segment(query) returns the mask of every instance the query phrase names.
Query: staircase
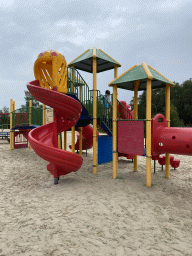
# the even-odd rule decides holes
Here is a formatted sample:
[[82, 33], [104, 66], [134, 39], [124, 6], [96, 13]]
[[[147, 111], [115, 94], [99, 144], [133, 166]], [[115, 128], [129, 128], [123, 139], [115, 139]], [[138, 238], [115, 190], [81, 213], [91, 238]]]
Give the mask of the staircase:
[[[76, 125], [76, 127], [84, 127], [87, 121], [87, 126], [93, 118], [93, 90], [90, 90], [89, 87], [83, 78], [78, 71], [74, 68], [69, 67], [67, 68], [68, 76], [67, 84], [68, 90], [68, 95], [72, 97], [81, 102], [83, 109], [80, 119]], [[112, 136], [112, 131], [113, 103], [113, 96], [111, 93], [110, 98], [110, 102], [107, 100], [105, 96], [101, 94], [101, 93], [98, 89], [97, 92], [97, 123], [101, 128], [104, 132], [106, 132], [111, 138]], [[117, 105], [121, 106], [121, 107], [127, 114], [127, 119], [131, 119], [131, 115], [127, 109], [117, 100]], [[110, 106], [106, 110], [102, 107], [106, 105]], [[121, 113], [117, 112], [117, 118], [120, 119], [120, 114]], [[79, 92], [82, 91], [82, 93]]]

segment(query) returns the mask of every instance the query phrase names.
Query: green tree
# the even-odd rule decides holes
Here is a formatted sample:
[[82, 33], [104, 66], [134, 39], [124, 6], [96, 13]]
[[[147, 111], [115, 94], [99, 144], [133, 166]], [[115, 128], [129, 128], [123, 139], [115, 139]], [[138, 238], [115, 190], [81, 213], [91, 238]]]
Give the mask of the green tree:
[[[171, 126], [183, 126], [187, 124], [192, 123], [192, 108], [191, 110], [192, 102], [192, 81], [187, 80], [181, 85], [178, 84], [180, 83], [175, 83], [175, 87], [171, 87], [171, 107], [170, 111], [171, 117]], [[165, 115], [165, 102], [166, 88], [161, 88], [157, 89], [153, 89], [152, 92], [152, 102], [151, 113], [152, 119], [157, 112], [158, 113]], [[144, 92], [138, 97], [138, 115], [139, 119], [145, 119], [146, 117], [146, 91], [142, 91]], [[134, 104], [134, 98], [133, 97], [130, 104], [133, 108]]]
[[9, 107], [4, 106], [1, 110], [0, 108], [0, 113], [9, 113]]
[[[162, 88], [158, 89], [153, 89], [152, 92], [152, 99], [151, 112], [151, 116], [154, 117], [157, 113], [161, 113], [164, 114], [165, 112], [165, 88]], [[146, 117], [146, 91], [142, 91], [144, 92], [138, 97], [138, 115], [139, 119], [145, 119]], [[131, 99], [130, 105], [134, 108], [134, 98]]]
[[25, 98], [24, 96], [25, 101], [25, 105], [21, 105], [21, 107], [24, 111], [28, 106], [29, 108], [29, 101], [32, 100], [32, 107], [38, 108], [43, 105], [38, 102], [40, 101], [38, 101], [34, 98], [32, 97], [31, 93], [27, 90], [25, 90], [24, 92], [25, 94]]
[[183, 120], [180, 119], [179, 114], [177, 110], [177, 106], [176, 108], [171, 102], [170, 107], [170, 120], [171, 118], [170, 126], [173, 127], [183, 127], [185, 126]]
[[[3, 124], [9, 124], [10, 120], [10, 116], [8, 115], [0, 115], [0, 122], [1, 126]], [[0, 113], [9, 113], [9, 108], [5, 106], [1, 109], [3, 110], [0, 109]]]
[[[190, 124], [192, 123], [192, 96], [191, 98], [192, 92], [192, 81], [188, 80], [186, 80], [182, 85], [175, 88], [173, 88], [173, 91], [174, 98], [172, 98], [172, 100], [173, 104], [177, 107], [180, 118], [183, 119], [185, 125]], [[174, 93], [176, 94], [177, 95], [174, 95]], [[176, 89], [176, 93], [175, 92], [175, 91]]]

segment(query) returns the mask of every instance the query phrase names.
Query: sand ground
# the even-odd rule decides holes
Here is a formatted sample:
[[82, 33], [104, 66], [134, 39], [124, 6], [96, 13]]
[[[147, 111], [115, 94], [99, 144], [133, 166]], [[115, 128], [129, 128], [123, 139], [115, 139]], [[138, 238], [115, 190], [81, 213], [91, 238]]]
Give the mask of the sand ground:
[[192, 157], [175, 155], [175, 159], [181, 159], [180, 168], [171, 171], [170, 179], [166, 179], [158, 163], [155, 175], [152, 168], [152, 188], [146, 188], [145, 183], [145, 157], [138, 157], [138, 172], [134, 173], [132, 161], [120, 158], [118, 165], [118, 179], [112, 179], [112, 162], [98, 166], [98, 174], [92, 175], [92, 150], [88, 150], [88, 155], [83, 154], [83, 165], [79, 171], [61, 177], [58, 185], [53, 185], [53, 176], [46, 170], [47, 162], [37, 156], [33, 150], [23, 149], [9, 151], [9, 143], [5, 140], [0, 140], [1, 177], [0, 181], [0, 256], [14, 256], [18, 255], [29, 256], [43, 256], [47, 255], [54, 256], [59, 255], [104, 256], [112, 255], [116, 256], [132, 255], [147, 256], [192, 255]]

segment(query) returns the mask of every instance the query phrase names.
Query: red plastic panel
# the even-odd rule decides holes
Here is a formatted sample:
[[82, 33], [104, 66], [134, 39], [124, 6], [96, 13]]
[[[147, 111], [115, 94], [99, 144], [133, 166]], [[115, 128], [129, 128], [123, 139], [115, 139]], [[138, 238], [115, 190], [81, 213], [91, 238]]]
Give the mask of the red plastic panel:
[[15, 143], [14, 148], [17, 149], [24, 148], [28, 148], [28, 142], [26, 143]]
[[135, 155], [141, 155], [141, 157], [144, 153], [144, 125], [143, 121], [119, 121], [118, 124], [118, 152], [121, 153]]
[[24, 131], [24, 130], [22, 131], [14, 132], [14, 148], [16, 149], [23, 148], [27, 148], [28, 146], [28, 132], [29, 134], [28, 130]]

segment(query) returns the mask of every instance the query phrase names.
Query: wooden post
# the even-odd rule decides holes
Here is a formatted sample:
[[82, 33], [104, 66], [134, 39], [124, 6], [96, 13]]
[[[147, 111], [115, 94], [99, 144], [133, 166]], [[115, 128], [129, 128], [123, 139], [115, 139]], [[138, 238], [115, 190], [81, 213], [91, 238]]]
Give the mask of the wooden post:
[[151, 80], [149, 79], [147, 79], [146, 90], [146, 185], [147, 187], [151, 187]]
[[[113, 178], [114, 180], [117, 176], [117, 166], [118, 160], [117, 143], [117, 85], [113, 85]], [[114, 68], [114, 79], [118, 76], [117, 71], [118, 73], [117, 66], [118, 65], [115, 65]]]
[[[166, 84], [166, 105], [165, 110], [166, 114], [165, 112], [165, 117], [168, 122], [168, 127], [170, 127], [170, 85], [168, 84]], [[170, 154], [166, 153], [166, 164], [165, 173], [165, 177], [168, 178], [170, 177]]]
[[93, 51], [92, 67], [93, 77], [93, 174], [96, 174], [97, 172], [97, 64], [96, 53], [96, 49], [94, 46]]
[[[141, 81], [136, 81], [134, 85], [134, 119], [137, 120], [138, 114], [138, 89], [140, 82]], [[138, 171], [137, 170], [137, 155], [134, 155], [134, 172]]]

